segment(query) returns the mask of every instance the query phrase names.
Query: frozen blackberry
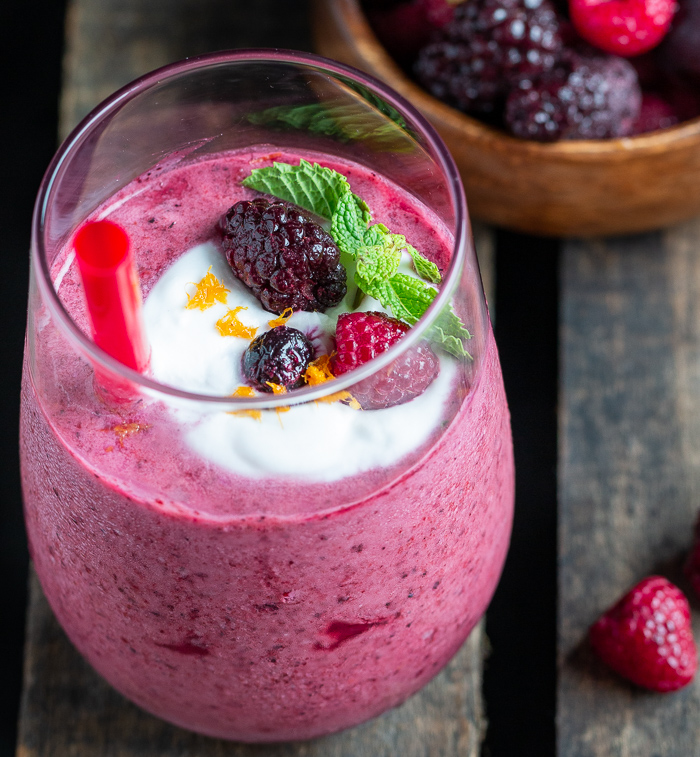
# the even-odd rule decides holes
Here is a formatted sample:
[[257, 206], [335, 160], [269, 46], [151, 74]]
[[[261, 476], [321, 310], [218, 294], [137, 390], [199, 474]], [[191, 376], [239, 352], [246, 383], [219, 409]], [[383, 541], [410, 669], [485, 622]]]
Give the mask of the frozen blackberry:
[[310, 340], [299, 330], [282, 325], [274, 328], [256, 337], [244, 353], [242, 359], [242, 367], [243, 373], [250, 385], [261, 391], [272, 392], [271, 384], [282, 386], [289, 390], [304, 385], [304, 374], [309, 364], [314, 358], [314, 349]]
[[566, 51], [557, 67], [536, 81], [528, 89], [516, 88], [507, 98], [505, 119], [507, 125], [514, 135], [522, 138], [543, 141], [555, 141], [561, 139], [600, 139], [630, 135], [639, 116], [641, 104], [641, 92], [636, 72], [629, 62], [618, 57], [599, 54], [586, 48]]
[[329, 234], [296, 207], [283, 202], [270, 202], [262, 197], [251, 201], [239, 201], [229, 209], [222, 219], [223, 245], [227, 259], [235, 275], [250, 288], [266, 310], [280, 314], [286, 309], [322, 312], [340, 302], [346, 294], [346, 272], [340, 261], [340, 252]]
[[551, 0], [471, 0], [457, 6], [452, 19], [442, 30], [436, 39], [421, 51], [414, 69], [418, 80], [435, 96], [468, 112], [492, 112], [511, 87], [533, 79], [554, 66], [563, 44], [558, 16]]

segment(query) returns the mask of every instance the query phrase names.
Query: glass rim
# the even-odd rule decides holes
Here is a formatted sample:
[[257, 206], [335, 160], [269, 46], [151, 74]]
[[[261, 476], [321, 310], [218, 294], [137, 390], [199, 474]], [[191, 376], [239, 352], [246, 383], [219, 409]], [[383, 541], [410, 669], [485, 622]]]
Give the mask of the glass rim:
[[[71, 132], [62, 143], [50, 163], [40, 185], [32, 218], [31, 260], [38, 273], [38, 287], [53, 316], [74, 347], [95, 366], [120, 379], [126, 379], [147, 394], [222, 408], [265, 409], [312, 401], [347, 389], [386, 366], [419, 341], [448, 303], [467, 257], [470, 235], [466, 200], [461, 178], [452, 156], [432, 125], [409, 101], [379, 80], [351, 66], [310, 53], [274, 48], [250, 48], [203, 54], [165, 65], [134, 79], [98, 104]], [[83, 140], [107, 116], [119, 110], [123, 104], [152, 87], [191, 71], [231, 64], [256, 61], [299, 65], [333, 75], [352, 79], [378, 94], [401, 113], [408, 115], [435, 156], [445, 176], [455, 215], [452, 257], [437, 294], [426, 312], [401, 340], [373, 360], [339, 377], [316, 386], [296, 389], [292, 393], [244, 398], [196, 393], [161, 383], [121, 363], [95, 344], [75, 323], [60, 299], [51, 279], [44, 237], [44, 222], [53, 187], [61, 167]]]

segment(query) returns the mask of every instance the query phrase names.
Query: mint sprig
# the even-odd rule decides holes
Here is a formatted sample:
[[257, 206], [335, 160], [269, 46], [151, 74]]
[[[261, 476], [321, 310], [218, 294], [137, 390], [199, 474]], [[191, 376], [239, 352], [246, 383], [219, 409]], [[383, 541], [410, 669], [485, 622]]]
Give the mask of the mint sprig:
[[[425, 281], [435, 284], [442, 283], [438, 267], [409, 244], [403, 235], [394, 233], [381, 223], [371, 224], [371, 213], [366, 203], [352, 192], [346, 177], [334, 170], [302, 160], [297, 166], [276, 162], [270, 167], [254, 169], [242, 184], [247, 187], [292, 203], [330, 221], [330, 232], [341, 252], [341, 259], [351, 279], [362, 292], [376, 299], [397, 318], [413, 325], [420, 319], [437, 295], [437, 290]], [[430, 332], [431, 338], [446, 351], [458, 357], [469, 357], [463, 343], [472, 336], [450, 304], [439, 316]], [[402, 250], [408, 251], [419, 278], [398, 272]]]
[[[379, 101], [369, 101], [370, 110], [366, 101], [348, 101], [344, 98], [330, 103], [312, 103], [295, 106], [280, 105], [247, 115], [252, 124], [284, 128], [290, 128], [334, 138], [342, 142], [354, 143], [361, 140], [371, 148], [407, 152], [413, 147], [412, 142], [406, 139], [407, 127], [396, 111], [386, 104], [384, 109], [379, 108]], [[375, 111], [381, 112], [384, 118], [379, 117]], [[392, 114], [398, 115], [397, 121]]]
[[269, 194], [294, 204], [314, 214], [330, 220], [335, 212], [340, 199], [348, 194], [352, 194], [348, 181], [343, 175], [331, 169], [312, 164], [302, 159], [298, 166], [282, 163], [275, 163], [270, 167], [253, 170], [250, 176], [243, 180], [243, 185], [260, 192]]

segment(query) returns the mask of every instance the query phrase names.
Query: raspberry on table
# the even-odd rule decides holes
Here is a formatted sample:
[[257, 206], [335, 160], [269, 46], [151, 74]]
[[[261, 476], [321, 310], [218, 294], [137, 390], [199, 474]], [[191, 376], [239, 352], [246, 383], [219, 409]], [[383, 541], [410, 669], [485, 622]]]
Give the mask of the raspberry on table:
[[616, 672], [638, 685], [659, 692], [673, 691], [687, 685], [693, 678], [697, 668], [697, 654], [690, 621], [690, 609], [686, 598], [680, 589], [663, 577], [652, 576], [644, 579], [614, 605], [590, 628], [589, 637], [592, 648], [603, 661]]
[[297, 329], [282, 325], [265, 332], [254, 339], [244, 353], [242, 359], [242, 370], [248, 382], [256, 389], [267, 392], [273, 391], [270, 383], [284, 387], [288, 390], [298, 388], [304, 384], [304, 374], [309, 364], [315, 358], [315, 350], [309, 338]]
[[223, 246], [228, 261], [235, 275], [250, 288], [266, 310], [280, 315], [286, 309], [322, 312], [340, 302], [346, 294], [346, 271], [340, 260], [340, 253], [332, 237], [319, 225], [294, 206], [278, 201], [270, 202], [262, 197], [251, 201], [242, 200], [233, 205], [222, 218]]
[[506, 102], [506, 123], [511, 132], [518, 137], [543, 141], [553, 141], [561, 139], [599, 139], [626, 136], [632, 133], [641, 110], [641, 91], [635, 69], [629, 62], [621, 58], [597, 53], [590, 49], [565, 50], [557, 67], [537, 80], [527, 89], [513, 89]]
[[[364, 410], [383, 409], [410, 401], [424, 392], [439, 373], [439, 360], [428, 344], [422, 343], [408, 349], [388, 366], [351, 387], [349, 391]], [[401, 339], [409, 329], [407, 325], [380, 312], [355, 312], [342, 314], [338, 318], [336, 333], [336, 350], [331, 361], [331, 371], [337, 377], [366, 363], [384, 352]]]
[[431, 94], [467, 112], [485, 113], [492, 112], [511, 87], [531, 81], [554, 66], [563, 44], [559, 20], [554, 5], [548, 0], [469, 0], [455, 7], [453, 18], [442, 29], [434, 41], [421, 50], [414, 69], [417, 78]]
[[576, 29], [582, 38], [599, 49], [609, 53], [627, 57], [638, 55], [656, 47], [668, 32], [677, 6], [676, 0], [594, 0], [569, 0], [570, 17]]

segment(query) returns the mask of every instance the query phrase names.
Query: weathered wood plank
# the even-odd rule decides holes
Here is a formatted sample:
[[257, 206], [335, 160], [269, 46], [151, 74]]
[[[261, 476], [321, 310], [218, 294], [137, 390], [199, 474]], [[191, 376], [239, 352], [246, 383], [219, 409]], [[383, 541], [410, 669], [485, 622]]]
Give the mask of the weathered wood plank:
[[571, 242], [565, 246], [562, 269], [559, 487], [558, 754], [562, 757], [660, 757], [683, 757], [700, 754], [700, 681], [673, 695], [657, 695], [639, 690], [615, 676], [594, 659], [585, 641], [588, 626], [621, 594], [646, 575], [660, 572], [684, 587], [682, 565], [700, 498], [700, 220], [656, 234], [604, 242]]
[[[212, 740], [174, 728], [136, 709], [101, 680], [73, 649], [55, 620], [32, 573], [18, 757], [137, 757], [179, 757], [184, 755], [243, 757], [262, 755], [285, 757], [388, 757], [398, 754], [411, 757], [477, 757], [485, 725], [481, 695], [481, 675], [485, 643], [481, 623], [448, 668], [416, 697], [382, 717], [350, 731], [313, 742], [268, 746], [250, 746]], [[310, 40], [305, 1], [262, 0], [249, 4], [207, 0], [73, 0], [69, 9], [60, 132], [62, 137], [101, 99], [142, 73], [180, 58], [227, 47], [275, 46], [309, 50]], [[489, 231], [481, 227], [474, 231], [483, 254], [482, 271], [487, 282], [491, 281], [493, 247]]]

